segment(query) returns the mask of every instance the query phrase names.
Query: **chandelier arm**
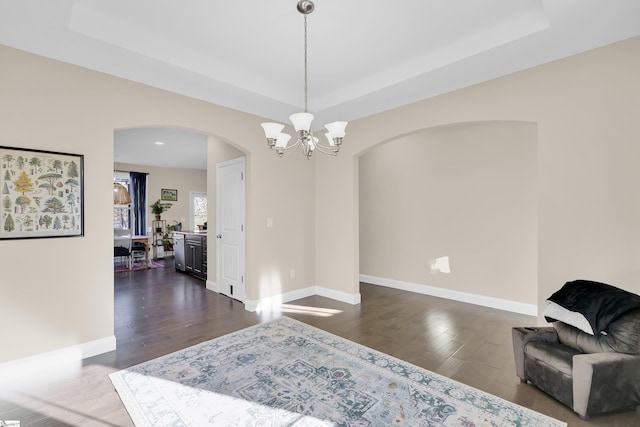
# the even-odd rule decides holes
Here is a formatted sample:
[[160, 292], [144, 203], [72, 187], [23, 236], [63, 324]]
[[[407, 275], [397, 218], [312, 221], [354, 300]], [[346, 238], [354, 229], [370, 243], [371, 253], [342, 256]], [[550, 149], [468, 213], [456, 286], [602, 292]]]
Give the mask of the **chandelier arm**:
[[274, 147], [273, 149], [281, 158], [289, 156], [290, 154], [294, 152], [302, 145], [300, 139], [298, 139], [295, 143], [289, 146], [281, 148], [278, 148]]
[[316, 143], [314, 151], [316, 150], [319, 151], [324, 154], [328, 155], [332, 155], [336, 156], [339, 151], [339, 147], [337, 150], [333, 147]]

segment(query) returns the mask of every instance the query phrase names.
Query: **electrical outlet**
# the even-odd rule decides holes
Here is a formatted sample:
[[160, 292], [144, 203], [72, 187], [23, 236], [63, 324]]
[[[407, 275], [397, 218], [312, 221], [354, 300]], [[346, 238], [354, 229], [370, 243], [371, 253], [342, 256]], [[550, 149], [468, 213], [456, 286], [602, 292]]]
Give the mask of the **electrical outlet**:
[[295, 278], [295, 273], [296, 275], [295, 269], [291, 269], [290, 272], [290, 278]]

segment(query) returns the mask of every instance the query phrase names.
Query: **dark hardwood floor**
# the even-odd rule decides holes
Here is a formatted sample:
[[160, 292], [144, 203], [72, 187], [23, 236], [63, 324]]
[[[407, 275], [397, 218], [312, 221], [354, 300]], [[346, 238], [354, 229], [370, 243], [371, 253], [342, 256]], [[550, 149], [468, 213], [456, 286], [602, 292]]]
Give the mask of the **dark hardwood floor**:
[[640, 426], [640, 414], [629, 412], [593, 418], [584, 422], [570, 410], [530, 385], [520, 384], [515, 374], [511, 342], [511, 326], [533, 324], [536, 320], [532, 317], [366, 284], [361, 284], [362, 304], [355, 306], [315, 296], [284, 304], [281, 311], [254, 313], [247, 312], [239, 302], [206, 290], [203, 282], [174, 271], [170, 257], [166, 268], [115, 274], [115, 332], [118, 350], [85, 360], [76, 372], [52, 379], [41, 376], [33, 383], [0, 390], [0, 420], [20, 420], [22, 426], [133, 426], [132, 422], [107, 376], [111, 372], [283, 315], [288, 316], [553, 417], [567, 422], [569, 426]]

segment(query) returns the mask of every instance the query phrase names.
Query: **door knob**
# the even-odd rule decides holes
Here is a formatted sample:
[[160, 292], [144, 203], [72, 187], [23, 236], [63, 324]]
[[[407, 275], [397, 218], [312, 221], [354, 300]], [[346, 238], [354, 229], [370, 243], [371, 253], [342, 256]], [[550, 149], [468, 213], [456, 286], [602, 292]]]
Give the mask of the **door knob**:
[[216, 237], [216, 238], [221, 239], [222, 238], [222, 234], [218, 234]]

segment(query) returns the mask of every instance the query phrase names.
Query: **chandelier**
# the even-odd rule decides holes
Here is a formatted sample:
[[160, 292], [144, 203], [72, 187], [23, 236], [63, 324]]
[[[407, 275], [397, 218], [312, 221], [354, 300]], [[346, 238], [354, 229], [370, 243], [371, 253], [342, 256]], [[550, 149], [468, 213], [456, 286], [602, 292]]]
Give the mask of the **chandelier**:
[[113, 205], [127, 205], [132, 203], [132, 200], [126, 188], [120, 183], [114, 181], [113, 186]]
[[311, 126], [314, 116], [307, 111], [308, 97], [308, 86], [307, 77], [308, 73], [307, 60], [307, 17], [314, 9], [314, 3], [310, 0], [300, 0], [297, 4], [297, 9], [304, 17], [304, 112], [294, 113], [289, 118], [294, 127], [298, 137], [294, 144], [288, 145], [291, 136], [282, 132], [284, 125], [276, 123], [262, 123], [265, 134], [269, 147], [282, 157], [286, 150], [294, 150], [300, 146], [307, 160], [311, 157], [316, 149], [324, 154], [335, 155], [339, 152], [348, 122], [344, 121], [337, 121], [324, 125], [328, 132], [324, 133], [328, 141], [328, 145], [320, 143], [318, 138], [314, 136]]

